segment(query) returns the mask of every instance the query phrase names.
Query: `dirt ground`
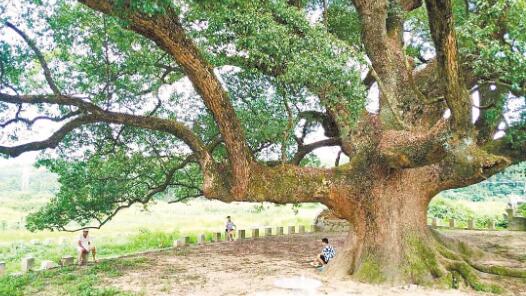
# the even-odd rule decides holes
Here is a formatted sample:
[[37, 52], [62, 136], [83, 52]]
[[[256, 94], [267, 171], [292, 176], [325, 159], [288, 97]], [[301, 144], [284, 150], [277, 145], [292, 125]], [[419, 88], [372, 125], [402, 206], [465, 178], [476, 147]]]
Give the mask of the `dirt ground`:
[[[398, 287], [375, 286], [351, 281], [334, 281], [325, 277], [323, 273], [311, 267], [307, 263], [320, 249], [319, 239], [327, 236], [337, 250], [343, 243], [345, 234], [330, 234], [316, 233], [311, 234], [264, 238], [226, 243], [217, 243], [200, 246], [192, 246], [180, 249], [145, 255], [147, 262], [140, 267], [128, 270], [122, 276], [106, 279], [103, 285], [115, 287], [127, 291], [141, 293], [145, 295], [379, 295], [402, 295], [406, 296], [429, 295], [485, 295], [470, 291], [448, 290], [434, 290], [416, 286]], [[467, 241], [485, 250], [494, 251], [501, 255], [493, 258], [510, 266], [526, 267], [526, 232], [445, 231], [447, 235]], [[514, 295], [526, 295], [526, 281], [514, 281], [506, 287], [512, 287]], [[307, 289], [312, 280], [320, 281], [321, 285], [318, 289]], [[282, 287], [286, 284], [300, 286], [301, 290]]]

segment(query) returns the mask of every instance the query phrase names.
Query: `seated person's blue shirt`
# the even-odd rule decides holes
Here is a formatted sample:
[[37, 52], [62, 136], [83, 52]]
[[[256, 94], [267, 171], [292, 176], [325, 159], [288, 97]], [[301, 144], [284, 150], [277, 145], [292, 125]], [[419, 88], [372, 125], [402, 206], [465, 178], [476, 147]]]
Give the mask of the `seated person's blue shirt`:
[[322, 251], [322, 253], [324, 257], [327, 262], [332, 259], [335, 255], [335, 251], [333, 247], [331, 245], [327, 245]]

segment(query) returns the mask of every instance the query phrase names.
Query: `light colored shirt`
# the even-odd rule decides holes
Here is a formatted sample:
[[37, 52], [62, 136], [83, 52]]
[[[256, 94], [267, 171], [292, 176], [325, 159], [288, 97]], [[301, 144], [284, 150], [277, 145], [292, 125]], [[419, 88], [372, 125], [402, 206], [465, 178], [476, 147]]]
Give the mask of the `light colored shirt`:
[[233, 230], [236, 226], [233, 222], [229, 221], [228, 223], [227, 221], [225, 228], [226, 226], [226, 230]]
[[83, 234], [80, 234], [78, 241], [80, 242], [81, 246], [87, 250], [89, 250], [91, 245], [93, 244], [93, 241], [89, 235], [89, 234], [85, 237], [84, 238]]

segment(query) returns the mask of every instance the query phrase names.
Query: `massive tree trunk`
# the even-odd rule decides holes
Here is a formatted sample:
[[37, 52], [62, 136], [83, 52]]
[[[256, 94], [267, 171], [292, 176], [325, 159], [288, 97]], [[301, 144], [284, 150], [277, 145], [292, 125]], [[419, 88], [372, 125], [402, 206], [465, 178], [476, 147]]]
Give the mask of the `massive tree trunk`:
[[408, 256], [413, 256], [409, 240], [420, 240], [427, 233], [426, 218], [426, 208], [427, 202], [418, 198], [421, 192], [412, 188], [406, 191], [402, 189], [385, 187], [371, 192], [370, 196], [365, 197], [356, 219], [351, 220], [353, 229], [346, 247], [350, 251], [349, 255], [342, 256], [341, 260], [336, 261], [337, 268], [348, 273], [354, 274], [359, 278], [374, 280], [398, 281], [408, 276], [400, 273], [404, 271], [403, 265], [407, 263]]
[[474, 249], [459, 241], [450, 239], [427, 226], [427, 209], [430, 201], [441, 189], [441, 184], [450, 184], [459, 180], [444, 180], [435, 165], [420, 168], [400, 170], [384, 174], [364, 174], [371, 178], [370, 186], [355, 189], [349, 193], [355, 195], [348, 198], [356, 201], [348, 208], [331, 205], [334, 212], [351, 223], [351, 230], [342, 249], [338, 250], [337, 257], [328, 265], [327, 274], [330, 278], [341, 278], [350, 277], [363, 282], [382, 283], [393, 285], [410, 283], [447, 288], [463, 285], [479, 291], [502, 292], [502, 287], [490, 281], [481, 280], [479, 273], [495, 274], [526, 278], [526, 271], [485, 265], [476, 262], [485, 255], [481, 250]]
[[349, 213], [346, 217], [351, 224], [352, 229], [349, 234], [344, 249], [339, 251], [337, 259], [331, 264], [329, 272], [340, 276], [350, 274], [361, 280], [377, 282], [402, 282], [412, 278], [412, 267], [407, 265], [420, 261], [425, 262], [423, 258], [417, 258], [421, 255], [415, 252], [415, 246], [429, 239], [429, 232], [426, 221], [427, 217], [427, 207], [433, 193], [427, 183], [431, 176], [425, 174], [425, 170], [418, 169], [411, 172], [396, 173], [392, 175], [376, 176], [375, 181], [370, 188], [358, 191], [359, 196], [352, 198], [359, 201], [354, 209], [339, 209], [339, 213]]

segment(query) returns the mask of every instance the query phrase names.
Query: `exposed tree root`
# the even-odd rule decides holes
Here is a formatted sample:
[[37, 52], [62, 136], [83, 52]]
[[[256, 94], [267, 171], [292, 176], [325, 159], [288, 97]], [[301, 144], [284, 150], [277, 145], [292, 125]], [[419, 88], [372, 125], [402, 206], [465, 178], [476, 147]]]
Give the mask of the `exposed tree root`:
[[498, 284], [488, 280], [482, 280], [479, 275], [479, 272], [493, 275], [520, 278], [526, 278], [526, 270], [492, 265], [486, 265], [475, 262], [481, 258], [485, 253], [477, 248], [470, 247], [463, 242], [448, 238], [433, 230], [432, 232], [436, 242], [435, 247], [440, 261], [451, 274], [452, 287], [456, 288], [455, 282], [457, 275], [461, 277], [465, 284], [475, 290], [496, 293], [502, 293], [506, 290]]
[[[379, 253], [377, 249], [366, 249], [357, 261], [356, 269], [351, 271], [351, 276], [358, 281], [374, 283], [384, 283], [396, 285], [406, 283], [412, 283], [424, 286], [432, 286], [444, 288], [457, 288], [464, 287], [479, 291], [501, 294], [507, 292], [505, 288], [498, 284], [496, 280], [502, 280], [502, 277], [526, 278], [526, 269], [505, 267], [479, 263], [487, 254], [480, 249], [472, 247], [461, 241], [449, 238], [433, 230], [422, 233], [415, 232], [404, 237], [402, 256], [397, 264], [386, 260], [386, 256]], [[343, 267], [345, 263], [335, 262], [337, 265], [330, 269], [331, 275], [333, 270]]]

